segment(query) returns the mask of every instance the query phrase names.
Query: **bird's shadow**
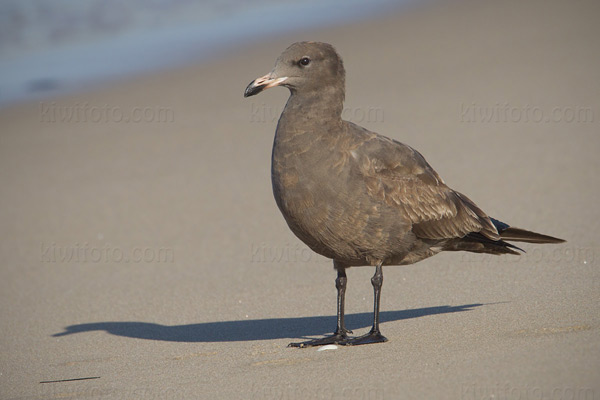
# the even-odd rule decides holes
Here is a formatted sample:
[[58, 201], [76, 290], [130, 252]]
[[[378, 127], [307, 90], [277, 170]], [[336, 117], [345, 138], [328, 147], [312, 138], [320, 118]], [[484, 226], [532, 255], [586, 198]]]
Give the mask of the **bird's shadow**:
[[[66, 327], [64, 332], [53, 334], [54, 337], [64, 336], [77, 333], [96, 331], [105, 331], [114, 335], [139, 339], [157, 340], [175, 342], [229, 342], [280, 339], [289, 338], [303, 338], [324, 335], [331, 332], [335, 328], [336, 322], [336, 316], [317, 316], [309, 317], [258, 319], [249, 319], [229, 321], [207, 322], [194, 324], [167, 326], [153, 323], [141, 322], [99, 322], [74, 325]], [[384, 323], [432, 315], [468, 311], [485, 304], [468, 304], [457, 306], [441, 306], [395, 311], [385, 311], [380, 313], [380, 322]], [[346, 314], [346, 326], [350, 329], [359, 329], [371, 326], [372, 318], [372, 313]]]

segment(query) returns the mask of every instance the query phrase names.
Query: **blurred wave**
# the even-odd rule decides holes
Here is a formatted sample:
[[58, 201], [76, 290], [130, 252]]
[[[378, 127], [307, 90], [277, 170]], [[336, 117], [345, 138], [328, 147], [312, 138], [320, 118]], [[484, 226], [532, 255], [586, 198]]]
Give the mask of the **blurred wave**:
[[1, 0], [0, 5], [0, 105], [78, 90], [88, 85], [123, 76], [204, 60], [229, 47], [243, 45], [270, 35], [366, 18], [389, 11], [412, 0], [378, 0], [367, 2], [360, 0], [258, 0], [254, 1], [232, 0], [130, 0], [125, 2], [117, 0]]

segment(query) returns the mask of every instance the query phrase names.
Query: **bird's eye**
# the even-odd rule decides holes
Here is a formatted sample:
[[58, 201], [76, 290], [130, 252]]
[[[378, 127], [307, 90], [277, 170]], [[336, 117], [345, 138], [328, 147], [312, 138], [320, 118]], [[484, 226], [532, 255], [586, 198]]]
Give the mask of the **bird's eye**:
[[299, 60], [299, 65], [304, 66], [305, 66], [309, 65], [311, 61], [310, 58], [305, 56]]

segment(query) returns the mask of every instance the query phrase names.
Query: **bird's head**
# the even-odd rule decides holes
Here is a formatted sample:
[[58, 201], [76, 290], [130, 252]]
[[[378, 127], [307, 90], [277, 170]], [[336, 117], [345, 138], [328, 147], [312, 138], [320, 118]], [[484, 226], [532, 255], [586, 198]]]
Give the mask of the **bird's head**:
[[277, 86], [284, 86], [289, 88], [292, 94], [311, 93], [322, 91], [327, 88], [340, 89], [344, 91], [344, 81], [345, 73], [342, 60], [332, 45], [320, 42], [297, 42], [288, 47], [278, 58], [272, 71], [267, 74], [252, 81], [245, 90], [244, 97], [253, 96], [266, 89]]

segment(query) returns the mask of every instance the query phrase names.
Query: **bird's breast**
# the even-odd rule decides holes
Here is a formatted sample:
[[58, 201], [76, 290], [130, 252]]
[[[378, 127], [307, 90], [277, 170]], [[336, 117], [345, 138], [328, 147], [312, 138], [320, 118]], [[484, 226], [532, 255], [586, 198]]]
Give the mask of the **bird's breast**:
[[369, 254], [374, 258], [385, 258], [386, 246], [394, 241], [390, 236], [395, 234], [396, 230], [392, 225], [397, 224], [400, 220], [395, 221], [386, 214], [387, 210], [366, 193], [364, 180], [357, 174], [356, 160], [349, 151], [332, 150], [316, 141], [311, 145], [296, 147], [290, 149], [274, 147], [272, 162], [272, 177], [273, 191], [277, 204], [290, 228], [297, 236], [313, 250], [327, 257], [347, 261], [356, 265], [364, 265]]

